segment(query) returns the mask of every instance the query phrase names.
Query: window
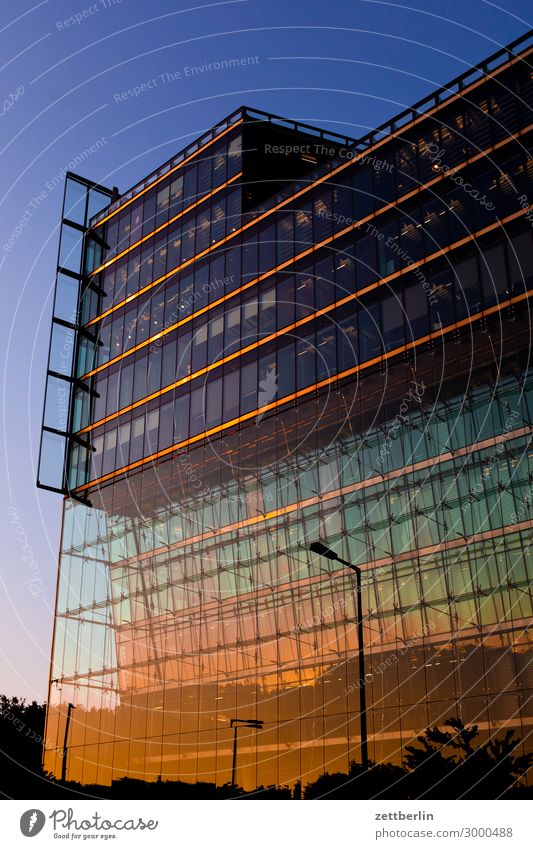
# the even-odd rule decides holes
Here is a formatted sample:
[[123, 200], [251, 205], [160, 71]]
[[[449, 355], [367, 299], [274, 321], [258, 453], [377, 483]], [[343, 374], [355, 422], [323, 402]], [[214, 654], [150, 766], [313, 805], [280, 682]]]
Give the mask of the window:
[[63, 268], [70, 270], [76, 273], [80, 273], [82, 250], [83, 232], [67, 225], [63, 224], [61, 228], [61, 236], [59, 260], [59, 265]]
[[195, 162], [187, 166], [184, 175], [184, 208], [195, 202], [197, 198], [197, 178], [198, 166]]
[[388, 220], [381, 225], [379, 236], [377, 240], [378, 266], [379, 277], [385, 277], [393, 273], [400, 267], [401, 263], [399, 253], [399, 240], [396, 220]]
[[162, 330], [164, 326], [165, 294], [165, 290], [158, 286], [151, 299], [151, 307], [150, 336], [154, 335]]
[[245, 282], [256, 277], [258, 273], [258, 252], [257, 233], [252, 233], [247, 239], [243, 240], [242, 251], [242, 267], [243, 281]]
[[129, 405], [132, 401], [133, 385], [133, 378], [134, 364], [130, 363], [120, 368], [120, 384], [119, 407], [122, 408]]
[[357, 315], [355, 306], [349, 304], [349, 308], [345, 308], [337, 317], [337, 347], [338, 371], [341, 372], [349, 369], [356, 365], [358, 361], [358, 342]]
[[242, 311], [242, 333], [241, 344], [244, 346], [256, 341], [257, 336], [258, 318], [258, 308], [257, 299], [255, 296], [243, 304]]
[[318, 310], [332, 303], [334, 299], [334, 280], [333, 257], [329, 256], [316, 263], [315, 268], [316, 304], [317, 311]]
[[239, 370], [237, 369], [224, 376], [223, 421], [229, 421], [235, 418], [239, 415]]
[[441, 271], [434, 272], [430, 275], [431, 289], [431, 297], [429, 301], [431, 314], [431, 329], [435, 330], [455, 322], [453, 270], [451, 268], [447, 268]]
[[209, 191], [211, 186], [212, 159], [210, 149], [206, 156], [198, 162], [198, 197], [200, 197]]
[[195, 251], [199, 253], [209, 247], [210, 241], [210, 209], [199, 211], [197, 217], [196, 242]]
[[193, 257], [195, 249], [195, 218], [189, 214], [183, 222], [182, 229], [182, 262], [190, 259]]
[[314, 311], [314, 283], [313, 266], [308, 266], [307, 268], [303, 268], [295, 275], [296, 289], [295, 293], [296, 299], [296, 320], [302, 318]]
[[314, 333], [309, 333], [302, 339], [297, 339], [296, 346], [297, 390], [301, 389], [315, 382], [316, 369], [315, 364], [315, 338]]
[[198, 263], [195, 267], [194, 278], [194, 311], [198, 311], [203, 307], [207, 305], [209, 298], [209, 291], [210, 287], [209, 282], [209, 260]]
[[139, 240], [142, 235], [143, 207], [143, 198], [134, 203], [132, 208], [130, 240], [132, 244]]
[[165, 238], [159, 240], [155, 247], [154, 253], [153, 281], [157, 280], [164, 275], [166, 271], [167, 251], [167, 239]]
[[228, 164], [227, 179], [229, 179], [241, 170], [241, 136], [239, 135], [230, 141], [228, 148]]
[[105, 416], [107, 388], [107, 376], [97, 378], [95, 389], [97, 394], [94, 400], [93, 415], [92, 417], [94, 421], [99, 421]]
[[427, 334], [429, 329], [427, 303], [427, 295], [421, 283], [415, 280], [405, 285], [404, 292], [407, 332], [407, 341], [414, 339]]
[[170, 446], [173, 441], [173, 422], [174, 404], [172, 401], [161, 406], [159, 412], [160, 416], [159, 421], [159, 430], [158, 449], [161, 450]]
[[211, 232], [210, 237], [211, 245], [221, 240], [225, 236], [226, 222], [226, 209], [225, 198], [223, 198], [213, 204], [211, 212]]
[[165, 287], [162, 293], [165, 302], [164, 325], [165, 328], [169, 327], [176, 323], [181, 316], [178, 311], [179, 297], [179, 280], [174, 276], [171, 280], [166, 282]]
[[170, 231], [168, 239], [168, 269], [170, 270], [175, 268], [180, 264], [181, 258], [181, 226], [178, 225], [173, 227]]
[[177, 379], [180, 379], [191, 374], [191, 330], [178, 334], [177, 357], [177, 368], [176, 375]]
[[[90, 456], [90, 469], [89, 478], [93, 480], [101, 476], [102, 472], [103, 447], [104, 441], [103, 434], [93, 439], [93, 451]], [[55, 468], [60, 468], [59, 463]], [[53, 436], [57, 439], [56, 434], [50, 436]], [[61, 462], [61, 469], [62, 467], [62, 460]]]
[[276, 356], [275, 350], [260, 358], [258, 372], [258, 395], [257, 406], [260, 408], [273, 402], [278, 396], [278, 375], [276, 365]]
[[115, 411], [118, 409], [119, 395], [119, 371], [118, 370], [110, 372], [108, 379], [108, 389], [107, 396], [106, 413], [110, 413]]
[[238, 349], [240, 341], [240, 328], [241, 308], [237, 306], [225, 313], [225, 321], [226, 325], [225, 329], [224, 350], [226, 355]]
[[307, 203], [295, 211], [294, 216], [295, 229], [294, 233], [295, 247], [295, 252], [297, 253], [306, 249], [312, 242], [312, 211], [311, 204]]
[[316, 379], [318, 381], [325, 379], [333, 375], [336, 370], [336, 336], [334, 323], [328, 319], [324, 324], [317, 329], [316, 340], [316, 362], [317, 366]]
[[511, 237], [510, 241], [507, 245], [509, 264], [511, 289], [513, 294], [517, 294], [523, 291], [531, 288], [533, 280], [533, 261], [532, 240], [531, 231], [529, 230]]
[[98, 363], [101, 364], [109, 360], [111, 329], [111, 320], [105, 321], [100, 326], [98, 337], [100, 344], [98, 351]]
[[291, 258], [294, 254], [294, 236], [293, 213], [290, 211], [277, 220], [277, 249], [276, 264], [280, 264]]
[[170, 185], [168, 184], [159, 189], [156, 196], [156, 219], [155, 226], [158, 227], [165, 223], [168, 219], [169, 211]]
[[86, 186], [69, 177], [66, 181], [65, 199], [63, 213], [63, 217], [68, 219], [83, 226], [85, 225], [86, 188]]
[[224, 331], [224, 316], [222, 313], [210, 320], [209, 328], [208, 359], [209, 363], [213, 363], [221, 357], [223, 353]]
[[126, 289], [126, 295], [128, 296], [138, 291], [140, 278], [141, 264], [141, 256], [138, 250], [136, 250], [128, 257], [128, 265]]
[[134, 462], [142, 457], [143, 453], [145, 422], [144, 415], [135, 418], [132, 422], [132, 431], [130, 449], [130, 462]]
[[136, 335], [137, 344], [149, 338], [150, 328], [150, 303], [148, 303], [139, 305], [139, 315], [137, 325], [137, 337]]
[[275, 287], [272, 287], [260, 294], [259, 320], [260, 328], [260, 335], [267, 335], [275, 330], [276, 322], [276, 292]]
[[371, 234], [360, 239], [356, 243], [357, 273], [358, 288], [362, 288], [377, 279], [376, 239]]
[[374, 358], [381, 353], [381, 344], [379, 324], [379, 303], [375, 302], [368, 304], [362, 304], [359, 313], [359, 324], [360, 342], [361, 362]]
[[374, 205], [374, 198], [372, 174], [372, 170], [369, 166], [359, 167], [356, 164], [353, 179], [353, 184], [355, 191], [354, 202], [355, 200], [355, 218], [360, 219], [365, 217], [373, 211]]
[[191, 272], [186, 274], [180, 279], [179, 298], [179, 312], [176, 321], [191, 314], [193, 309], [194, 301], [194, 280], [193, 273]]
[[206, 389], [206, 428], [211, 428], [221, 423], [222, 417], [222, 378], [207, 380]]
[[391, 292], [383, 296], [381, 304], [382, 314], [382, 330], [383, 342], [385, 350], [389, 351], [400, 346], [404, 341], [403, 312], [401, 298]]
[[194, 328], [192, 340], [192, 369], [193, 373], [206, 366], [207, 354], [207, 325], [205, 323]]
[[191, 392], [190, 399], [190, 435], [193, 436], [205, 431], [204, 397], [205, 391], [205, 386], [200, 386]]
[[326, 190], [313, 200], [313, 206], [314, 240], [316, 244], [331, 235], [332, 229], [331, 190]]
[[417, 145], [406, 141], [396, 150], [396, 163], [397, 193], [399, 197], [417, 187]]
[[226, 164], [227, 162], [225, 152], [225, 141], [216, 143], [213, 149], [213, 174], [212, 178], [213, 186], [215, 187], [219, 186], [226, 181]]
[[457, 318], [460, 319], [466, 317], [479, 311], [481, 307], [481, 297], [477, 263], [477, 257], [473, 256], [455, 264], [454, 268], [456, 276], [455, 286], [456, 306]]
[[140, 287], [143, 287], [153, 281], [153, 254], [154, 246], [150, 245], [142, 249], [141, 256], [140, 279]]
[[149, 350], [148, 357], [147, 382], [147, 396], [157, 391], [161, 388], [161, 348], [151, 346]]
[[143, 215], [143, 237], [150, 233], [155, 229], [156, 196], [154, 190], [153, 190], [145, 195]]
[[127, 422], [118, 427], [118, 435], [116, 459], [116, 465], [118, 469], [128, 464], [130, 451], [131, 422]]
[[177, 346], [176, 337], [171, 340], [164, 342], [162, 348], [162, 377], [161, 381], [162, 387], [168, 386], [174, 382], [176, 378], [176, 354]]
[[335, 299], [340, 300], [348, 294], [353, 294], [356, 290], [356, 283], [355, 262], [353, 256], [350, 255], [349, 246], [346, 246], [345, 251], [340, 251], [334, 256], [335, 274]]
[[159, 409], [155, 409], [155, 410], [148, 412], [146, 416], [146, 428], [144, 450], [144, 456], [149, 456], [157, 451], [159, 419]]
[[[441, 249], [448, 242], [447, 215], [447, 207], [444, 200], [437, 198], [425, 203], [422, 210], [421, 228], [417, 228], [415, 223], [415, 229], [410, 238], [411, 245], [407, 247], [407, 240], [405, 246], [410, 256], [414, 260], [420, 259], [425, 254], [430, 255]], [[417, 243], [419, 237], [421, 245]]]
[[257, 408], [257, 362], [253, 362], [246, 365], [241, 368], [241, 415]]
[[174, 408], [174, 444], [184, 440], [188, 437], [189, 429], [189, 395], [185, 394], [175, 399]]
[[487, 307], [509, 296], [505, 258], [505, 254], [503, 244], [497, 244], [492, 247], [483, 250], [480, 258], [481, 266], [483, 297], [484, 306]]
[[296, 387], [295, 366], [295, 343], [292, 339], [289, 344], [285, 343], [278, 350], [277, 361], [279, 363], [277, 380], [278, 386], [277, 398], [281, 398], [291, 394], [295, 391]]
[[294, 276], [291, 274], [280, 278], [277, 287], [277, 328], [282, 328], [294, 322]]
[[134, 375], [134, 390], [133, 401], [135, 402], [146, 396], [147, 392], [147, 368], [148, 358], [146, 354], [142, 354], [135, 362]]
[[118, 245], [119, 251], [128, 247], [129, 243], [129, 237], [131, 229], [131, 207], [128, 207], [120, 213], [119, 218], [118, 241]]
[[173, 217], [177, 214], [182, 211], [183, 195], [183, 173], [181, 173], [172, 180], [170, 188], [170, 217]]
[[259, 273], [262, 274], [270, 268], [273, 268], [276, 262], [276, 231], [274, 224], [270, 224], [265, 227], [262, 227], [259, 232]]

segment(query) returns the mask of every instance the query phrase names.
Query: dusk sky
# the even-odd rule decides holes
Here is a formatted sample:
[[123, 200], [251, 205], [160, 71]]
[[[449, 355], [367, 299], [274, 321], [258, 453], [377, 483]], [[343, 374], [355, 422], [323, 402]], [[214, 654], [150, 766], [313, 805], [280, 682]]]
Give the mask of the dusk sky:
[[[533, 13], [530, 0], [508, 0], [500, 5], [486, 0], [414, 0], [408, 5], [378, 0], [268, 0], [231, 0], [209, 3], [178, 0], [46, 0], [33, 4], [24, 1], [4, 5], [0, 21], [2, 90], [0, 150], [2, 167], [0, 265], [2, 281], [2, 484], [0, 495], [2, 530], [0, 645], [1, 659], [0, 692], [41, 700], [46, 699], [60, 530], [61, 496], [37, 490], [35, 483], [63, 182], [60, 177], [70, 161], [83, 157], [80, 175], [124, 191], [242, 104], [317, 125], [353, 137], [359, 137], [531, 28]], [[235, 68], [219, 70], [208, 66], [229, 59], [247, 60]]]

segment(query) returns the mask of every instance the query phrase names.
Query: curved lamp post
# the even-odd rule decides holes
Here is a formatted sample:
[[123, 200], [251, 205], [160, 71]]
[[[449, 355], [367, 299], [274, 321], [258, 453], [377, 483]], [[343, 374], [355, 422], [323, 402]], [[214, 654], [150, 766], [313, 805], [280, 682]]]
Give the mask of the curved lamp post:
[[341, 558], [333, 551], [318, 540], [309, 546], [309, 550], [313, 553], [338, 562], [354, 571], [356, 575], [357, 597], [357, 623], [358, 645], [358, 655], [360, 686], [359, 693], [361, 748], [361, 757], [362, 767], [364, 771], [368, 770], [368, 748], [366, 702], [366, 689], [364, 659], [363, 624], [362, 607], [361, 568]]

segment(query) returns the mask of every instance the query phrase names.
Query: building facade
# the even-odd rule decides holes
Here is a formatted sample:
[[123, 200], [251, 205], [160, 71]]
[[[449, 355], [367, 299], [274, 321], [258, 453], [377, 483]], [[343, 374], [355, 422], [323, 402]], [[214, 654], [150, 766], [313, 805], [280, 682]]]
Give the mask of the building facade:
[[487, 735], [512, 726], [526, 740], [533, 724], [531, 647], [533, 375], [530, 368], [532, 270], [533, 93], [529, 34], [362, 139], [348, 139], [243, 107], [123, 196], [71, 174], [67, 176], [38, 484], [65, 494], [44, 765], [61, 776], [67, 705], [74, 704], [68, 739], [68, 779], [106, 784], [124, 776], [147, 780], [230, 781], [234, 718], [262, 720], [264, 727], [239, 730], [236, 783], [246, 788], [309, 781], [326, 771], [342, 771], [361, 757], [354, 574], [308, 553], [317, 538], [363, 570], [363, 603], [370, 759], [400, 762], [404, 747], [427, 726], [457, 715]]

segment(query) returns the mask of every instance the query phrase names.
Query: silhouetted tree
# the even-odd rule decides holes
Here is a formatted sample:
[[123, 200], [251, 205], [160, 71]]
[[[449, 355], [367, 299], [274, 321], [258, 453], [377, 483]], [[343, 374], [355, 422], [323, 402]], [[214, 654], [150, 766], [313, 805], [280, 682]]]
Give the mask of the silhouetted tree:
[[10, 698], [5, 695], [0, 695], [0, 793], [9, 797], [16, 796], [19, 788], [28, 794], [35, 780], [43, 776], [41, 765], [42, 746], [44, 735], [46, 709], [44, 704], [39, 704], [35, 701], [28, 703], [23, 699], [15, 697]]
[[390, 763], [380, 764], [370, 763], [368, 772], [364, 772], [361, 765], [351, 761], [349, 774], [343, 773], [323, 774], [315, 781], [307, 785], [304, 792], [304, 799], [332, 798], [337, 799], [366, 799], [375, 797], [384, 798], [404, 798], [404, 784], [406, 777], [406, 771], [401, 767]]
[[413, 745], [407, 746], [404, 762], [409, 772], [408, 784], [414, 797], [455, 799], [460, 798], [474, 798], [487, 799], [511, 795], [533, 762], [533, 754], [520, 754], [521, 741], [512, 730], [507, 730], [502, 739], [490, 739], [479, 745], [473, 744], [479, 734], [477, 725], [468, 727], [458, 718], [448, 718], [443, 725], [452, 730], [448, 731], [435, 727], [429, 728], [416, 739], [420, 747]]

